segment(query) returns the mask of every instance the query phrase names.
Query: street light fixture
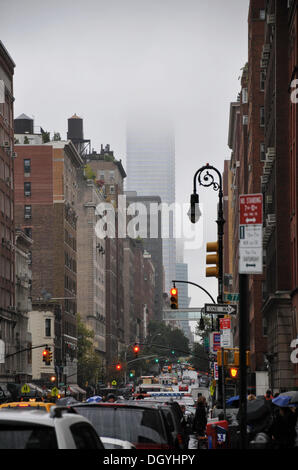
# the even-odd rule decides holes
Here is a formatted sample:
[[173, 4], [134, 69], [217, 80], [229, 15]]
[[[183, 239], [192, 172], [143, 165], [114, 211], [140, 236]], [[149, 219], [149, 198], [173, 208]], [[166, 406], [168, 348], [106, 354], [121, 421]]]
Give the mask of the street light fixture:
[[[215, 167], [211, 166], [208, 163], [195, 172], [193, 183], [193, 193], [190, 199], [191, 205], [188, 214], [192, 223], [197, 223], [201, 214], [199, 208], [199, 197], [197, 193], [197, 180], [200, 185], [206, 187], [213, 187], [213, 190], [218, 191], [219, 198], [217, 222], [218, 228], [218, 253], [219, 257], [218, 268], [218, 297], [217, 299], [218, 303], [223, 303], [223, 239], [224, 231], [223, 229], [225, 221], [223, 215], [223, 196], [222, 177], [220, 172]], [[214, 172], [217, 174], [219, 182], [215, 180]]]

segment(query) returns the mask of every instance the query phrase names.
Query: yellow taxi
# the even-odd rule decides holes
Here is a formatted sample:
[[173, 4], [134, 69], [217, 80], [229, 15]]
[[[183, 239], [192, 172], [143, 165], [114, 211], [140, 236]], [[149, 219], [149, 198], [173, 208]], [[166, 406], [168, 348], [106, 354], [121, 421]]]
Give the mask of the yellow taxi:
[[48, 412], [50, 411], [51, 407], [55, 405], [55, 403], [46, 402], [28, 401], [20, 401], [22, 402], [18, 402], [4, 403], [0, 405], [0, 409], [3, 408], [12, 408], [16, 409], [16, 408], [24, 410], [24, 409], [29, 408], [34, 408]]

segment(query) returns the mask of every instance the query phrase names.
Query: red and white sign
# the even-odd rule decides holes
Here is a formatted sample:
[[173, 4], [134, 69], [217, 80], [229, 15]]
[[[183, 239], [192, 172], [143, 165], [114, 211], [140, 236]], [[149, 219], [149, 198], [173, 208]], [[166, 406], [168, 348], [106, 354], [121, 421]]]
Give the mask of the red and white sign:
[[231, 318], [224, 318], [220, 319], [220, 330], [229, 329], [231, 329]]
[[251, 194], [247, 195], [240, 195], [240, 225], [254, 225], [263, 223], [263, 194]]
[[218, 364], [216, 361], [214, 364], [214, 379], [217, 380], [218, 380]]

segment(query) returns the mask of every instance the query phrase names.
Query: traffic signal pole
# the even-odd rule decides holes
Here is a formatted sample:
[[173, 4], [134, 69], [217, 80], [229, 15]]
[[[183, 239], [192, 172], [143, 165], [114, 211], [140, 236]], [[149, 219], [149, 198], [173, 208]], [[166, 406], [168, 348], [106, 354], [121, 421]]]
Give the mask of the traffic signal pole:
[[240, 443], [242, 449], [247, 449], [247, 369], [246, 360], [247, 338], [247, 330], [248, 314], [247, 310], [248, 300], [248, 277], [244, 274], [239, 274], [239, 295], [240, 293], [239, 302], [239, 364], [240, 386], [240, 391], [239, 395], [240, 401], [240, 405], [239, 409], [240, 413]]

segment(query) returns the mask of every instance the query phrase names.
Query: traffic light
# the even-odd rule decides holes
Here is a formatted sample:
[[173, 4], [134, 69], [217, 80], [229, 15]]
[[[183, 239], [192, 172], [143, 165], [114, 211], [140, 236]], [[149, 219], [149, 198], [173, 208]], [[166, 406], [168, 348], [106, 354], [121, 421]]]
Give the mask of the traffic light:
[[50, 361], [49, 363], [49, 352], [50, 352], [48, 348], [47, 347], [43, 350], [42, 354], [43, 362], [47, 363], [45, 364], [48, 365], [49, 365]]
[[218, 278], [219, 272], [219, 254], [218, 252], [219, 246], [218, 242], [209, 242], [211, 243], [207, 243], [206, 251], [209, 253], [213, 253], [214, 254], [207, 255], [206, 258], [206, 264], [209, 265], [214, 265], [216, 266], [207, 267], [206, 270], [206, 277], [214, 277]]
[[171, 353], [173, 356], [175, 354], [175, 350], [172, 350]]
[[237, 379], [238, 377], [238, 368], [234, 367], [231, 367], [229, 370], [229, 374], [232, 379]]
[[123, 368], [122, 367], [120, 363], [117, 363], [116, 366], [116, 370], [119, 371]]
[[175, 287], [173, 287], [170, 291], [170, 303], [171, 309], [178, 309], [178, 289]]
[[168, 372], [171, 372], [172, 371], [172, 367], [170, 364], [168, 367]]
[[[219, 367], [222, 366], [222, 352], [223, 351], [219, 350], [217, 352], [217, 362]], [[228, 350], [224, 350], [224, 365], [227, 365], [228, 363]]]
[[129, 375], [131, 378], [134, 377], [134, 373], [131, 371]]
[[135, 355], [135, 357], [138, 357], [138, 354], [140, 350], [140, 348], [138, 344], [135, 344], [133, 348], [133, 351]]
[[159, 363], [159, 359], [157, 357], [155, 360], [156, 363]]
[[53, 354], [51, 350], [49, 348], [48, 355], [48, 360], [49, 364], [51, 364], [53, 356]]

